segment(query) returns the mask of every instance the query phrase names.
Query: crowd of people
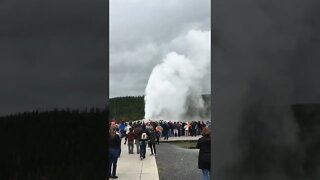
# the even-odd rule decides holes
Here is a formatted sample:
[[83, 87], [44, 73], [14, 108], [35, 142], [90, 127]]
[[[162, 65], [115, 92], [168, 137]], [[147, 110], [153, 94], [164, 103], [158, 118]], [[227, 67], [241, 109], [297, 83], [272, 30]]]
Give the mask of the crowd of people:
[[[182, 121], [168, 121], [160, 120], [158, 121], [150, 121], [146, 123], [145, 122], [147, 129], [151, 129], [152, 128], [159, 132], [161, 136], [165, 139], [167, 139], [170, 137], [191, 136], [196, 136], [201, 135], [202, 129], [205, 127], [209, 127], [211, 126], [208, 120], [206, 123], [203, 121], [186, 121], [188, 122]], [[128, 127], [137, 128], [135, 127], [140, 126], [145, 123], [142, 121], [137, 121], [133, 122], [128, 123], [130, 124], [123, 122], [121, 122], [119, 129], [123, 137], [125, 134], [125, 132], [128, 132]]]
[[109, 177], [114, 179], [118, 178], [116, 174], [117, 161], [121, 154], [121, 139], [124, 139], [124, 144], [127, 144], [129, 154], [134, 154], [134, 149], [136, 149], [136, 153], [139, 154], [141, 160], [146, 159], [146, 147], [148, 146], [151, 152], [150, 156], [157, 156], [156, 144], [160, 145], [160, 137], [167, 141], [170, 137], [191, 136], [195, 136], [202, 135], [202, 137], [198, 140], [197, 144], [197, 148], [200, 149], [199, 154], [198, 163], [198, 167], [202, 170], [204, 179], [208, 179], [210, 174], [210, 166], [207, 165], [210, 164], [210, 125], [209, 121], [205, 122], [201, 121], [192, 121], [188, 122], [182, 121], [166, 121], [162, 120], [156, 121], [150, 121], [146, 122], [141, 120], [127, 123], [123, 120], [118, 125], [114, 120], [110, 124], [109, 135], [110, 133], [109, 144], [110, 148], [109, 153]]

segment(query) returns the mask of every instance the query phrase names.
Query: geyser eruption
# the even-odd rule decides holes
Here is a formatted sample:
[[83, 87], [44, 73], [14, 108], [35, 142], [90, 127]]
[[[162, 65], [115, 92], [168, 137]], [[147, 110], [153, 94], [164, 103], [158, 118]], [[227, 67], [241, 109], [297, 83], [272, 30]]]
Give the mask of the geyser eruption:
[[211, 71], [210, 56], [210, 35], [210, 31], [190, 30], [187, 34], [180, 36], [172, 41], [169, 47], [171, 52], [166, 55], [161, 64], [156, 65], [153, 70], [148, 81], [145, 91], [145, 119], [183, 120], [186, 116], [187, 110], [191, 107], [196, 110], [200, 110], [204, 108], [204, 103], [202, 98], [202, 94], [205, 86], [210, 87], [210, 75]]

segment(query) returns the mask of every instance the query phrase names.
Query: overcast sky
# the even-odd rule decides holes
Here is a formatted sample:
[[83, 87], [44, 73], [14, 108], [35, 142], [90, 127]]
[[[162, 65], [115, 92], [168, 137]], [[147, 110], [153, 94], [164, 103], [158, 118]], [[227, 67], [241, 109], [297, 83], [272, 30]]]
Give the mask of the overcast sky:
[[[109, 75], [110, 97], [144, 95], [144, 91], [146, 87], [149, 77], [154, 66], [160, 63], [167, 53], [170, 52], [174, 40], [185, 34], [190, 30], [198, 30], [207, 31], [211, 30], [210, 19], [210, 0], [171, 0], [167, 1], [159, 0], [110, 0], [110, 51], [109, 58], [110, 73]], [[208, 75], [208, 80], [204, 88], [204, 93], [210, 93], [210, 75]]]
[[53, 108], [83, 108], [89, 106], [104, 107], [107, 97], [107, 84], [108, 76], [106, 45], [107, 27], [106, 4], [96, 1], [73, 0], [55, 1], [40, 1], [34, 0], [28, 1], [14, 0], [0, 2], [0, 85], [0, 115], [18, 112], [31, 111], [36, 109], [43, 110], [49, 110]]

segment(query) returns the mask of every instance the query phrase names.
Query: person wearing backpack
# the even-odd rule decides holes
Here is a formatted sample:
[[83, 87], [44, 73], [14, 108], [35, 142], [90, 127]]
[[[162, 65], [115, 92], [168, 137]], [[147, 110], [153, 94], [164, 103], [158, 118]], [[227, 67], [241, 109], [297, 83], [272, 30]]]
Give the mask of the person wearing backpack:
[[151, 155], [155, 155], [156, 157], [156, 146], [155, 148], [156, 140], [156, 133], [154, 129], [152, 127], [150, 130], [149, 137], [149, 141], [148, 143], [151, 151]]
[[147, 125], [143, 124], [142, 127], [141, 133], [140, 131], [138, 138], [140, 143], [140, 158], [142, 161], [145, 157], [146, 151], [146, 143], [148, 142], [148, 138], [149, 134], [148, 129], [147, 131], [146, 126]]

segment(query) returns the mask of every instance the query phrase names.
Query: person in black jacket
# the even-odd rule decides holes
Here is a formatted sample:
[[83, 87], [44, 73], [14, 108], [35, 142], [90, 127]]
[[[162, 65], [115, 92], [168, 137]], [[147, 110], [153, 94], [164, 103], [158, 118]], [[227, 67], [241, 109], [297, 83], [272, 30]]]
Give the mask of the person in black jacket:
[[134, 129], [134, 136], [137, 152], [137, 154], [140, 154], [140, 138], [138, 138], [140, 134], [141, 137], [141, 132], [142, 130], [140, 124], [137, 124], [135, 128]]
[[202, 170], [203, 176], [203, 180], [208, 180], [210, 179], [210, 175], [211, 161], [210, 162], [211, 155], [210, 157], [211, 151], [211, 137], [210, 139], [211, 130], [207, 127], [205, 127], [202, 131], [202, 136], [204, 137], [199, 138], [199, 139], [196, 146], [197, 149], [200, 149], [198, 159], [198, 168]]
[[164, 122], [162, 128], [163, 126], [163, 130], [164, 140], [168, 140], [169, 135], [170, 127], [167, 123], [168, 122]]
[[[120, 136], [116, 134], [116, 131], [112, 126], [109, 131], [109, 161], [108, 172], [109, 178], [112, 178], [115, 179], [119, 177], [117, 175], [116, 177], [117, 160], [118, 162], [119, 155], [121, 148], [121, 140]], [[112, 166], [112, 171], [111, 169]]]
[[152, 128], [154, 127], [152, 127], [149, 132], [149, 141], [148, 143], [151, 151], [151, 155], [155, 155], [155, 156], [157, 155], [156, 150], [156, 145], [155, 147], [156, 141], [156, 133], [154, 129]]
[[[146, 144], [148, 141], [149, 136], [149, 132], [146, 128], [146, 126], [143, 122], [142, 126], [142, 130], [138, 133], [138, 137], [137, 137], [139, 141], [140, 145], [140, 158], [142, 161], [145, 157], [146, 151]], [[143, 139], [142, 137], [144, 133], [146, 135], [145, 137], [147, 138]]]

